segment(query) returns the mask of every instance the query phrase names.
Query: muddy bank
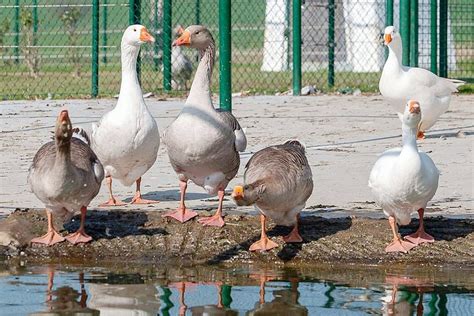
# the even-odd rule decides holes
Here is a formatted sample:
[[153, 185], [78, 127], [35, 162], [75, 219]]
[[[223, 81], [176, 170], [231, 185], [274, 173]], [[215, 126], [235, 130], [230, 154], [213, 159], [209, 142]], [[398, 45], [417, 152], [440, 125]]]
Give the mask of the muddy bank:
[[[75, 246], [65, 242], [49, 247], [28, 244], [31, 238], [46, 233], [46, 217], [43, 210], [17, 210], [0, 222], [0, 254], [6, 259], [18, 258], [30, 262], [83, 263], [94, 264], [102, 262], [135, 262], [159, 264], [177, 263], [181, 265], [231, 263], [279, 264], [287, 263], [298, 265], [325, 263], [367, 264], [410, 263], [431, 265], [442, 264], [454, 264], [465, 267], [474, 266], [474, 219], [451, 219], [440, 217], [433, 217], [426, 220], [427, 231], [435, 237], [436, 243], [422, 245], [414, 249], [408, 254], [386, 254], [383, 250], [390, 240], [391, 234], [386, 220], [351, 217], [330, 219], [314, 216], [303, 215], [301, 228], [304, 244], [284, 244], [282, 237], [289, 232], [289, 228], [270, 225], [269, 236], [281, 246], [267, 253], [250, 253], [247, 248], [260, 237], [260, 225], [257, 216], [241, 215], [227, 215], [225, 228], [203, 227], [194, 220], [184, 224], [161, 218], [161, 211], [131, 211], [127, 210], [99, 211], [89, 211], [86, 230], [95, 240], [88, 244]], [[80, 224], [77, 216], [60, 231], [63, 235], [76, 230]], [[416, 231], [418, 220], [413, 220], [409, 226], [402, 227], [400, 231], [404, 235]], [[211, 215], [206, 212], [200, 212], [201, 216]]]

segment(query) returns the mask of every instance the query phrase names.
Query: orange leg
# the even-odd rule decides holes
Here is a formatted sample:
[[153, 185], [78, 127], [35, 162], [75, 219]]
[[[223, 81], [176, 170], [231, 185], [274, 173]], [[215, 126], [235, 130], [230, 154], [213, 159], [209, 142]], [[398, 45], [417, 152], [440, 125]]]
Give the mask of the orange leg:
[[265, 278], [261, 278], [260, 282], [259, 291], [259, 302], [261, 305], [265, 304]]
[[187, 187], [187, 182], [185, 181], [180, 181], [180, 192], [181, 196], [180, 201], [180, 205], [178, 209], [177, 210], [168, 212], [163, 215], [163, 217], [171, 217], [177, 220], [182, 223], [183, 223], [197, 216], [198, 214], [194, 211], [186, 208], [185, 205], [185, 195]]
[[417, 245], [415, 245], [409, 242], [402, 240], [398, 234], [398, 231], [396, 221], [394, 217], [393, 216], [389, 216], [389, 223], [391, 227], [394, 237], [393, 241], [385, 248], [386, 253], [387, 252], [402, 252], [406, 253], [411, 249]]
[[51, 211], [47, 209], [46, 209], [48, 221], [48, 232], [44, 235], [40, 237], [35, 238], [30, 241], [33, 243], [38, 243], [45, 244], [49, 246], [50, 246], [57, 243], [62, 242], [66, 239], [60, 235], [56, 230], [53, 223], [53, 216]]
[[287, 243], [299, 243], [304, 241], [299, 233], [299, 224], [300, 216], [301, 215], [297, 214], [296, 219], [296, 223], [293, 229], [287, 236], [283, 237], [284, 241]]
[[122, 206], [127, 204], [121, 201], [122, 200], [117, 199], [113, 196], [112, 189], [112, 179], [109, 175], [108, 177], [107, 175], [106, 180], [108, 187], [110, 196], [108, 201], [103, 203], [99, 205], [99, 207], [116, 206]]
[[217, 289], [218, 293], [218, 300], [217, 307], [219, 308], [223, 308], [224, 306], [223, 307], [222, 296], [222, 288], [221, 284], [216, 284]]
[[430, 235], [425, 232], [424, 227], [423, 214], [424, 216], [424, 209], [422, 208], [418, 210], [419, 218], [419, 227], [417, 231], [415, 233], [405, 237], [406, 240], [412, 242], [413, 244], [418, 245], [424, 243], [429, 243], [434, 242], [434, 238]]
[[223, 201], [224, 197], [224, 190], [220, 190], [218, 191], [219, 203], [218, 208], [216, 212], [213, 216], [201, 218], [197, 221], [205, 226], [212, 226], [223, 227], [225, 224], [222, 214]]
[[274, 248], [278, 247], [278, 244], [269, 239], [266, 233], [266, 226], [265, 228], [266, 219], [265, 215], [261, 214], [260, 216], [261, 226], [261, 236], [260, 240], [256, 242], [251, 245], [249, 250], [252, 251], [256, 251], [258, 250], [263, 251], [267, 251]]
[[67, 240], [73, 244], [82, 243], [86, 243], [92, 241], [92, 237], [86, 234], [84, 225], [86, 216], [87, 208], [83, 206], [81, 209], [81, 221], [79, 229], [74, 233], [70, 234], [66, 237]]
[[417, 133], [417, 139], [425, 139], [424, 131], [419, 130]]
[[178, 287], [179, 293], [179, 310], [178, 312], [180, 316], [184, 316], [185, 315], [187, 310], [187, 306], [185, 303], [185, 294], [186, 284], [185, 282], [181, 282], [180, 286]]
[[141, 177], [136, 180], [136, 192], [131, 202], [131, 204], [150, 204], [159, 203], [158, 201], [152, 200], [143, 199], [141, 195], [140, 189], [141, 181]]
[[79, 279], [81, 291], [81, 294], [79, 303], [82, 309], [83, 308], [87, 308], [87, 302], [88, 296], [85, 289], [84, 282], [84, 274], [85, 273], [81, 272], [79, 274]]
[[52, 291], [54, 283], [54, 268], [50, 267], [48, 269], [48, 285], [47, 289], [46, 302], [48, 303], [52, 301], [52, 297], [53, 297]]

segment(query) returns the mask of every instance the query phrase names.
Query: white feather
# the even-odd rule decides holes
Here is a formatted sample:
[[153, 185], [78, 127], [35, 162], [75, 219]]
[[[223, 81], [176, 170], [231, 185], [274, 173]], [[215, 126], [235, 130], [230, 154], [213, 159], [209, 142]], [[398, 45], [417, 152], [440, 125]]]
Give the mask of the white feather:
[[410, 214], [422, 208], [426, 208], [427, 204], [433, 197], [438, 187], [439, 172], [432, 160], [427, 154], [418, 151], [416, 144], [416, 125], [419, 121], [419, 117], [412, 127], [406, 127], [406, 121], [403, 121], [403, 130], [404, 144], [402, 148], [396, 148], [385, 151], [378, 159], [371, 171], [368, 184], [371, 189], [376, 201], [382, 208], [387, 216], [394, 216], [401, 225], [407, 225], [410, 221]]
[[155, 163], [160, 142], [158, 127], [155, 120], [146, 106], [137, 77], [135, 65], [139, 50], [139, 46], [129, 44], [135, 34], [131, 33], [127, 35], [128, 28], [122, 39], [122, 80], [120, 92], [116, 107], [101, 118], [99, 124], [93, 124], [91, 146], [101, 161], [107, 175], [119, 180], [124, 186], [130, 186], [150, 168]]
[[[413, 67], [408, 67], [402, 66], [401, 62], [402, 42], [399, 33], [395, 31], [391, 36], [392, 40], [389, 44], [389, 55], [383, 69], [379, 84], [379, 89], [381, 93], [394, 108], [398, 113], [403, 113], [405, 103], [410, 100], [417, 100], [420, 104], [422, 115], [422, 122], [420, 126], [420, 130], [425, 131], [432, 127], [440, 116], [448, 109], [452, 93], [457, 92], [457, 88], [465, 83], [464, 81], [453, 79], [447, 79], [438, 76], [425, 69]], [[391, 34], [393, 27], [386, 27], [386, 34]]]

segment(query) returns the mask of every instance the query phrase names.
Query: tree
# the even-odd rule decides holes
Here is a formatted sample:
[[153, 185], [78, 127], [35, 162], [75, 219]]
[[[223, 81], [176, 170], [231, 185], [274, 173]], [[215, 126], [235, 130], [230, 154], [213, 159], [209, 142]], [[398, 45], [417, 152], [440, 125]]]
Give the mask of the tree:
[[[9, 30], [10, 28], [10, 21], [7, 19], [5, 19], [3, 23], [0, 27], [0, 52], [1, 56], [7, 56], [9, 51], [10, 50], [6, 47], [1, 47], [5, 45], [5, 36]], [[10, 64], [10, 60], [9, 59], [5, 59], [4, 62], [6, 64]]]
[[80, 19], [81, 15], [81, 10], [76, 7], [72, 7], [74, 8], [69, 8], [63, 12], [60, 18], [65, 28], [66, 33], [68, 36], [69, 41], [69, 45], [72, 46], [69, 50], [68, 53], [70, 60], [73, 65], [74, 69], [73, 75], [80, 78], [81, 72], [81, 57], [80, 50], [73, 46], [77, 46], [79, 41], [78, 27], [78, 23]]
[[39, 74], [39, 66], [40, 60], [38, 48], [34, 44], [34, 40], [33, 21], [32, 12], [22, 7], [20, 16], [21, 28], [22, 40], [20, 46], [31, 75], [32, 77], [37, 78]]

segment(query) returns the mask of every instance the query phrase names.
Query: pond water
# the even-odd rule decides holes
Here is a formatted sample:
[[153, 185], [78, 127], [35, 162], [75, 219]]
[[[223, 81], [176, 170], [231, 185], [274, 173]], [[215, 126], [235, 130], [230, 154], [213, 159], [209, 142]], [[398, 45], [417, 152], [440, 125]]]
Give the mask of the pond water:
[[21, 265], [0, 267], [0, 315], [219, 315], [437, 315], [474, 315], [474, 294], [473, 270], [460, 268], [440, 269], [417, 267], [380, 267], [328, 266], [297, 268], [277, 268], [246, 266], [209, 266], [188, 268], [143, 266], [129, 267], [125, 266], [93, 267], [62, 265], [29, 266]]

